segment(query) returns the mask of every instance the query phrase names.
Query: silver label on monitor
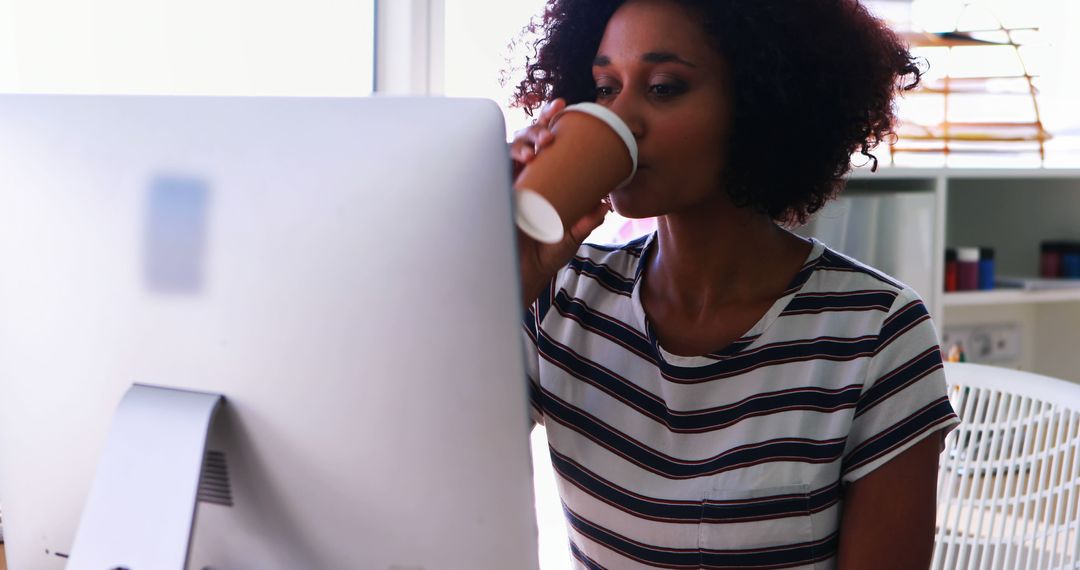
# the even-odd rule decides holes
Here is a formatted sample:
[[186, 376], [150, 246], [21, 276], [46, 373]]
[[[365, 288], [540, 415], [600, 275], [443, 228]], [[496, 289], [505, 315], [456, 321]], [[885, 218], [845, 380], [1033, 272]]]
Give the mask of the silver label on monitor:
[[144, 276], [146, 287], [155, 292], [170, 294], [197, 294], [203, 289], [205, 253], [207, 245], [207, 213], [209, 198], [209, 186], [205, 180], [196, 177], [163, 175], [152, 179], [148, 189], [144, 244]]

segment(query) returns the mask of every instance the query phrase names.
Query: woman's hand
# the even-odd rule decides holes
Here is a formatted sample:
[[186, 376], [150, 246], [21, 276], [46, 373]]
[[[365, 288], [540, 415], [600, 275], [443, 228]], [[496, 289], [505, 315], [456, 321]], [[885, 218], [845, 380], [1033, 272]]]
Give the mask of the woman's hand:
[[[518, 231], [519, 254], [523, 293], [523, 302], [526, 307], [533, 303], [556, 273], [569, 261], [587, 236], [601, 224], [610, 208], [609, 202], [605, 200], [597, 204], [597, 208], [574, 223], [566, 233], [562, 242], [555, 244], [547, 244], [536, 241], [522, 232]], [[517, 132], [509, 147], [515, 180], [529, 163], [545, 148], [551, 145], [555, 137], [550, 128], [551, 119], [566, 108], [566, 101], [560, 98], [545, 104], [533, 125]]]
[[567, 105], [564, 99], [558, 98], [544, 104], [538, 116], [531, 126], [516, 132], [510, 146], [510, 152], [513, 163], [513, 177], [516, 179], [525, 166], [534, 159], [539, 152], [553, 142], [554, 137], [549, 127], [552, 118], [565, 109]]

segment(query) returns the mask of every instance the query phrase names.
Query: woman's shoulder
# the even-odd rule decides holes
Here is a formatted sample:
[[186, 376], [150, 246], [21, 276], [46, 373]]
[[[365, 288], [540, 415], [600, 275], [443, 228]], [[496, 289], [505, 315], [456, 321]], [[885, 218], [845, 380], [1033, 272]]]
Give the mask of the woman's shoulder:
[[586, 242], [581, 245], [578, 250], [578, 254], [591, 257], [619, 257], [628, 256], [632, 258], [639, 258], [649, 243], [653, 238], [653, 234], [646, 234], [629, 241], [621, 243], [601, 244]]
[[899, 279], [882, 270], [855, 258], [837, 251], [823, 244], [820, 255], [815, 262], [814, 273], [819, 282], [818, 287], [835, 288], [836, 292], [878, 290], [889, 292], [910, 299], [921, 299], [917, 291]]
[[579, 289], [576, 285], [580, 284], [588, 289], [595, 289], [602, 292], [630, 295], [640, 274], [641, 258], [652, 235], [646, 235], [624, 243], [610, 244], [583, 243], [572, 258], [555, 279], [562, 288]]
[[836, 319], [851, 318], [868, 319], [878, 326], [883, 326], [900, 313], [929, 315], [921, 295], [912, 287], [884, 271], [825, 246], [814, 263], [813, 274], [793, 300], [789, 310], [796, 308], [810, 312], [817, 312], [824, 318]]

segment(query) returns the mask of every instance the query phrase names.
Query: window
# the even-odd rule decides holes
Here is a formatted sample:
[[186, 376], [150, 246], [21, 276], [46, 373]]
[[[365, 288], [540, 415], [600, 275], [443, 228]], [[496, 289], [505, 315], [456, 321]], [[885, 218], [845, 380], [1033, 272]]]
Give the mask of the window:
[[373, 78], [374, 0], [234, 0], [227, 3], [213, 0], [46, 0], [0, 0], [0, 91], [17, 92], [210, 95], [355, 96], [371, 94]]
[[509, 138], [513, 132], [529, 125], [532, 120], [520, 109], [510, 108], [509, 101], [523, 75], [523, 68], [526, 54], [531, 53], [530, 39], [522, 33], [532, 18], [540, 18], [547, 3], [543, 0], [445, 0], [445, 21], [444, 80], [445, 94], [452, 96], [481, 97], [492, 99], [504, 110]]

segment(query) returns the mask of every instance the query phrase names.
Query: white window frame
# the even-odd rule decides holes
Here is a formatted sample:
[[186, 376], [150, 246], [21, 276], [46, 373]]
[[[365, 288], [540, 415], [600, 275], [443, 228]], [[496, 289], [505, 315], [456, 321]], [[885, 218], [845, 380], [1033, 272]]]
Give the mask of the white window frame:
[[386, 95], [439, 95], [443, 92], [445, 32], [445, 0], [375, 0], [374, 93]]

